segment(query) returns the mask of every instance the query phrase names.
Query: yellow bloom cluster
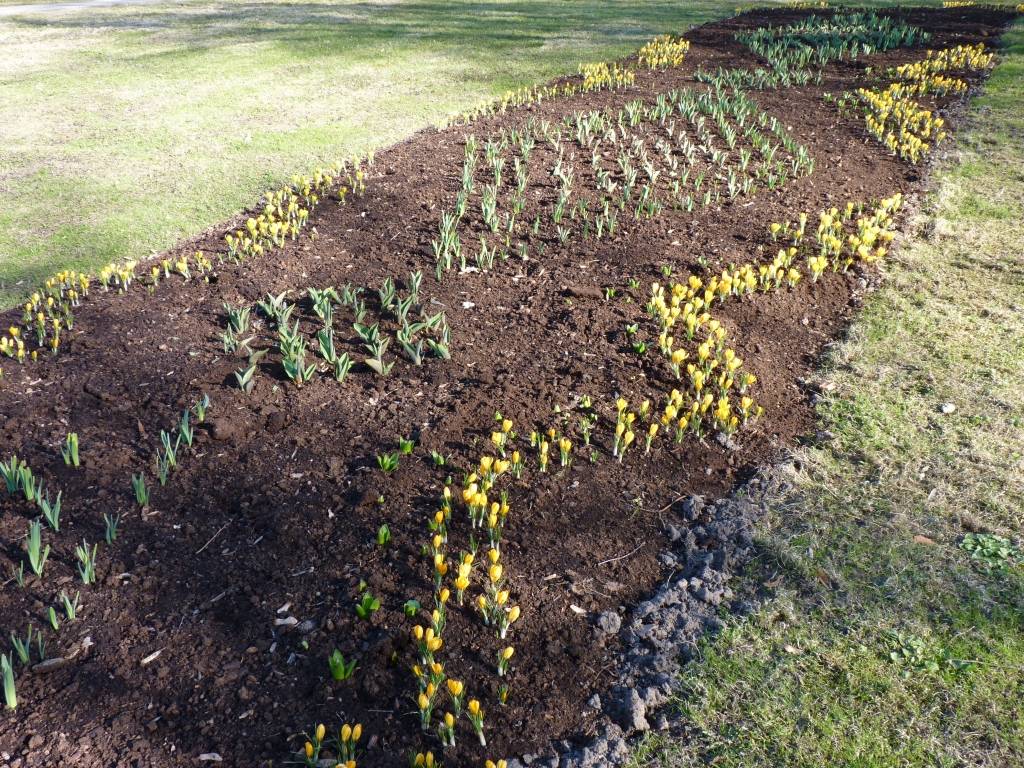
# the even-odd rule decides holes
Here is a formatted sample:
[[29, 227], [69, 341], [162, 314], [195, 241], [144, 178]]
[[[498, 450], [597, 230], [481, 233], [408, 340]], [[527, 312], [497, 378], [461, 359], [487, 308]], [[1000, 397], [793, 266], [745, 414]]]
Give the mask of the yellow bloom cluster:
[[681, 65], [690, 47], [689, 41], [669, 35], [657, 36], [641, 48], [638, 54], [639, 63], [651, 69], [660, 69]]
[[[484, 711], [476, 699], [466, 700], [466, 687], [462, 681], [449, 676], [437, 655], [443, 648], [447, 606], [451, 593], [445, 582], [451, 577], [458, 603], [462, 605], [465, 592], [471, 588], [476, 560], [476, 544], [471, 540], [472, 552], [463, 552], [450, 560], [448, 552], [448, 531], [455, 499], [460, 498], [469, 515], [472, 529], [482, 528], [487, 532], [489, 544], [483, 563], [480, 592], [475, 601], [485, 625], [494, 627], [499, 638], [504, 639], [509, 628], [520, 618], [521, 609], [511, 602], [500, 546], [502, 534], [509, 511], [507, 490], [494, 493], [495, 485], [502, 476], [514, 475], [513, 466], [521, 461], [516, 450], [510, 458], [486, 456], [480, 457], [476, 470], [467, 475], [460, 493], [453, 492], [451, 485], [444, 485], [440, 508], [427, 522], [432, 537], [425, 550], [431, 562], [434, 578], [434, 608], [431, 612], [429, 625], [416, 624], [411, 631], [420, 656], [412, 670], [418, 686], [416, 701], [423, 731], [429, 731], [434, 721], [433, 712], [446, 696], [448, 708], [438, 719], [436, 729], [443, 746], [454, 746], [458, 719], [464, 714], [482, 746], [487, 744], [483, 733]], [[499, 418], [500, 428], [492, 433], [492, 441], [503, 455], [515, 437], [511, 420]], [[498, 674], [505, 677], [514, 649], [508, 645], [499, 652]], [[502, 686], [501, 701], [507, 694], [507, 686]], [[422, 753], [425, 762], [429, 753]]]
[[[356, 748], [362, 734], [362, 724], [353, 725], [344, 724], [339, 731], [336, 744], [337, 752], [336, 760], [330, 761], [338, 768], [356, 768]], [[316, 726], [313, 733], [307, 737], [304, 743], [301, 757], [306, 765], [313, 766], [320, 764], [325, 747], [330, 746], [327, 740], [327, 731], [325, 725], [321, 723]]]
[[[693, 274], [685, 282], [664, 286], [653, 284], [648, 310], [660, 323], [659, 349], [666, 357], [676, 378], [686, 383], [685, 391], [673, 388], [659, 418], [660, 426], [674, 429], [676, 441], [681, 443], [688, 431], [701, 438], [709, 425], [715, 430], [729, 436], [752, 416], [759, 415], [760, 409], [747, 397], [738, 407], [729, 400], [743, 395], [756, 380], [753, 374], [740, 371], [744, 362], [726, 343], [726, 330], [708, 311], [716, 300], [722, 301], [731, 296], [740, 296], [758, 289], [767, 290], [789, 279], [794, 284], [799, 278], [798, 271], [791, 277], [789, 272], [793, 255], [783, 250], [772, 264], [757, 267], [748, 264], [712, 277], [706, 282]], [[678, 326], [689, 341], [699, 341], [693, 353], [675, 346], [674, 331]], [[648, 431], [649, 441], [657, 433]]]
[[635, 81], [635, 72], [627, 68], [622, 67], [614, 63], [610, 65], [604, 62], [581, 64], [579, 68], [579, 74], [583, 77], [582, 92], [590, 92], [608, 89], [617, 89], [633, 85]]
[[58, 301], [66, 298], [72, 306], [77, 306], [81, 298], [88, 295], [90, 284], [90, 277], [72, 270], [66, 270], [57, 273], [44, 283], [42, 294], [47, 297], [51, 297]]
[[560, 85], [525, 87], [505, 92], [498, 103], [496, 112], [503, 113], [510, 108], [542, 103], [545, 99], [571, 95], [577, 92], [577, 88], [572, 83], [565, 83]]
[[949, 71], [980, 70], [992, 66], [994, 54], [987, 52], [982, 44], [972, 45], [960, 45], [939, 51], [929, 50], [925, 59], [896, 67], [890, 73], [898, 79], [883, 90], [863, 88], [857, 90], [857, 94], [866, 107], [865, 121], [868, 131], [893, 153], [916, 164], [931, 147], [945, 138], [944, 120], [916, 101], [914, 97], [928, 95], [964, 94], [968, 84], [961, 79], [942, 74]]
[[129, 260], [121, 264], [110, 263], [101, 269], [98, 275], [98, 282], [106, 289], [112, 286], [116, 287], [119, 292], [126, 292], [136, 277], [134, 270], [138, 263], [136, 260]]
[[[296, 237], [299, 230], [307, 224], [310, 212], [342, 174], [346, 185], [338, 186], [337, 193], [342, 202], [350, 187], [358, 193], [365, 189], [365, 172], [361, 163], [350, 164], [343, 162], [330, 169], [319, 169], [310, 177], [295, 176], [291, 184], [266, 194], [261, 214], [247, 220], [245, 228], [225, 237], [229, 255], [240, 261], [247, 255], [258, 253], [273, 245], [282, 246], [287, 236]], [[23, 361], [28, 357], [36, 360], [38, 349], [28, 354], [25, 343], [26, 336], [35, 335], [39, 349], [48, 348], [55, 353], [60, 345], [62, 329], [72, 330], [74, 321], [72, 311], [88, 293], [91, 282], [89, 277], [74, 271], [61, 271], [46, 281], [42, 289], [34, 293], [25, 304], [21, 328], [13, 326], [7, 334], [0, 335], [0, 354]], [[213, 270], [213, 262], [201, 251], [190, 256], [183, 255], [174, 259], [165, 259], [149, 267], [149, 292], [154, 291], [160, 280], [178, 274], [188, 281], [194, 273], [205, 274]], [[99, 270], [97, 280], [104, 289], [116, 288], [120, 292], [126, 292], [139, 277], [135, 272], [140, 263], [134, 259], [119, 263], [110, 263]], [[372, 153], [366, 163], [372, 166]]]
[[942, 74], [951, 71], [976, 71], [986, 69], [992, 66], [994, 59], [994, 53], [986, 52], [984, 45], [979, 43], [975, 45], [960, 45], [939, 51], [929, 50], [925, 59], [899, 66], [891, 70], [891, 74], [901, 82], [900, 88], [896, 89], [894, 84], [890, 87], [894, 93], [902, 97], [932, 94], [942, 96], [947, 94], [962, 95], [967, 91], [968, 85], [963, 79]]
[[895, 236], [895, 214], [902, 205], [902, 195], [897, 193], [884, 199], [867, 215], [863, 204], [848, 202], [842, 210], [835, 207], [819, 212], [817, 229], [811, 238], [805, 235], [808, 213], [801, 213], [796, 222], [772, 223], [769, 227], [773, 240], [789, 240], [791, 244], [786, 253], [794, 256], [801, 251], [807, 252], [807, 262], [812, 282], [816, 282], [829, 267], [834, 271], [845, 271], [856, 262], [873, 263], [885, 256], [889, 245]]
[[26, 356], [26, 350], [24, 342], [21, 336], [21, 329], [16, 326], [11, 326], [5, 335], [0, 336], [0, 353], [8, 357], [14, 358], [19, 362], [23, 362]]
[[580, 93], [609, 89], [613, 90], [633, 85], [635, 81], [635, 73], [614, 63], [601, 63], [580, 64], [578, 72], [582, 79], [578, 81], [569, 81], [554, 85], [526, 87], [507, 91], [496, 101], [485, 101], [447, 121], [443, 121], [441, 125], [465, 125], [478, 118], [498, 114], [504, 114], [508, 109], [542, 103], [546, 99], [571, 97]]
[[[326, 194], [334, 184], [337, 175], [346, 171], [348, 166], [344, 165], [330, 169], [317, 169], [310, 178], [294, 176], [292, 183], [276, 191], [268, 191], [264, 197], [262, 211], [255, 217], [248, 218], [244, 229], [225, 236], [229, 257], [242, 262], [246, 257], [261, 255], [269, 247], [282, 247], [288, 237], [294, 240], [302, 228], [306, 226], [310, 211], [318, 205], [322, 196]], [[347, 191], [347, 186], [341, 186], [338, 191], [342, 201]], [[362, 181], [363, 171], [357, 166], [358, 182]]]
[[634, 441], [635, 437], [633, 426], [637, 419], [637, 413], [628, 410], [628, 401], [621, 397], [616, 400], [616, 424], [614, 433], [613, 448], [612, 454], [621, 462], [626, 452]]
[[[827, 9], [831, 7], [828, 0], [785, 0], [781, 5], [788, 9]], [[765, 6], [762, 4], [750, 4], [743, 6], [738, 6], [734, 9], [736, 16], [752, 10], [764, 10]]]
[[82, 298], [88, 295], [91, 278], [74, 271], [69, 270], [59, 272], [45, 282], [41, 290], [33, 292], [24, 305], [20, 326], [11, 326], [6, 333], [0, 336], [0, 353], [23, 363], [29, 354], [24, 340], [31, 335], [35, 336], [37, 349], [31, 352], [32, 359], [36, 358], [38, 349], [49, 349], [56, 354], [61, 342], [61, 330], [71, 330], [74, 325], [73, 309], [79, 305]]
[[173, 273], [182, 276], [185, 281], [191, 280], [194, 268], [197, 274], [204, 275], [212, 271], [213, 265], [210, 259], [201, 251], [197, 251], [193, 256], [183, 255], [177, 258], [173, 262], [169, 259], [163, 259], [158, 265], [154, 264], [150, 270], [149, 293], [153, 293], [158, 285], [160, 280], [170, 278]]
[[[653, 413], [646, 399], [634, 414], [622, 397], [616, 401], [616, 436], [613, 453], [621, 458], [626, 434], [632, 436], [637, 418], [650, 421], [645, 434], [647, 452], [656, 436], [672, 431], [677, 442], [682, 442], [688, 432], [701, 437], [710, 429], [728, 437], [746, 423], [764, 412], [746, 392], [757, 380], [753, 374], [743, 370], [743, 361], [727, 343], [726, 328], [710, 313], [715, 304], [737, 296], [797, 286], [804, 275], [795, 262], [802, 250], [807, 253], [808, 268], [815, 282], [830, 264], [834, 271], [846, 270], [856, 261], [871, 263], [883, 257], [894, 236], [894, 216], [903, 202], [899, 193], [883, 200], [868, 214], [862, 205], [848, 203], [842, 210], [833, 207], [819, 213], [817, 230], [807, 235], [808, 215], [802, 212], [795, 223], [772, 223], [769, 228], [773, 240], [791, 241], [769, 263], [733, 266], [705, 280], [693, 274], [681, 282], [667, 285], [653, 284], [647, 310], [660, 324], [658, 346], [674, 375], [684, 386], [670, 390], [660, 413]], [[676, 345], [677, 335], [696, 345], [693, 349]]]
[[902, 158], [916, 164], [933, 144], [945, 139], [944, 121], [905, 94], [901, 85], [895, 82], [883, 91], [861, 88], [856, 92], [866, 106], [865, 122], [869, 133], [888, 149]]
[[986, 51], [984, 44], [960, 45], [937, 51], [928, 49], [925, 59], [896, 67], [893, 71], [899, 79], [912, 81], [922, 79], [931, 74], [937, 74], [950, 71], [977, 71], [991, 67], [994, 61], [994, 53]]

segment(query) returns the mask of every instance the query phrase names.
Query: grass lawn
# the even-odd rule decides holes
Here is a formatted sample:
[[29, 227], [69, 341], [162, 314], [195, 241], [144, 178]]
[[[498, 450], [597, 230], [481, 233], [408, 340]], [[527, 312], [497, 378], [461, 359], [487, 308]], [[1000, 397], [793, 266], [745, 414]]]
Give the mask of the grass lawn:
[[0, 306], [8, 306], [41, 279], [64, 266], [92, 270], [111, 260], [159, 251], [222, 220], [253, 202], [266, 187], [317, 165], [386, 145], [507, 89], [573, 72], [580, 61], [610, 59], [632, 51], [655, 33], [685, 31], [690, 25], [731, 14], [735, 4], [716, 0], [619, 2], [600, 0], [533, 0], [454, 2], [434, 0], [296, 3], [271, 0], [206, 2], [202, 0], [0, 18], [0, 119], [5, 139], [0, 145]]
[[972, 107], [972, 127], [960, 132], [957, 150], [943, 165], [919, 220], [920, 236], [908, 239], [886, 266], [886, 283], [870, 299], [848, 338], [832, 352], [821, 377], [835, 387], [819, 408], [823, 426], [835, 436], [825, 447], [803, 449], [788, 476], [793, 489], [776, 499], [761, 532], [760, 557], [746, 578], [748, 590], [769, 590], [771, 595], [749, 619], [735, 619], [685, 672], [686, 693], [677, 703], [689, 731], [686, 740], [651, 737], [635, 761], [644, 765], [787, 766], [1020, 766], [1024, 764], [1024, 569], [1018, 550], [984, 568], [960, 544], [974, 530], [1020, 537], [1024, 520], [1024, 270], [1024, 24], [1018, 22], [985, 93]]

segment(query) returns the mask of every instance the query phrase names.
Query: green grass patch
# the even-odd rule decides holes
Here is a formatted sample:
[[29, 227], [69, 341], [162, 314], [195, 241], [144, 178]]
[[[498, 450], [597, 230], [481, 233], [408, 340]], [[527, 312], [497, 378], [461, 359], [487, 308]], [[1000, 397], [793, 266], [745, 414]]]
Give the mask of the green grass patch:
[[886, 282], [869, 300], [849, 336], [828, 358], [821, 376], [835, 385], [834, 394], [819, 407], [822, 424], [835, 438], [823, 447], [804, 449], [786, 474], [791, 490], [776, 498], [760, 532], [760, 555], [744, 579], [746, 591], [773, 595], [748, 619], [733, 619], [723, 635], [703, 645], [700, 658], [686, 668], [678, 704], [687, 738], [651, 737], [635, 757], [637, 765], [794, 766], [1024, 766], [1024, 563], [1017, 545], [1024, 521], [1024, 323], [1021, 317], [1024, 247], [1024, 23], [1005, 38], [1006, 50], [959, 143], [959, 157], [939, 171], [935, 192], [914, 224], [923, 235], [909, 238], [886, 266]]

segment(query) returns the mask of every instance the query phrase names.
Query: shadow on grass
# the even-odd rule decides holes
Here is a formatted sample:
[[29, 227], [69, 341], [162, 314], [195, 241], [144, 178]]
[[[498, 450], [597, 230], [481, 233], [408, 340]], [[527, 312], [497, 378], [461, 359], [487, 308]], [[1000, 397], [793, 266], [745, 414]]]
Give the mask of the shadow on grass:
[[626, 46], [657, 32], [683, 33], [689, 26], [732, 13], [731, 6], [709, 0], [683, 5], [668, 2], [610, 3], [591, 0], [570, 3], [537, 1], [533, 2], [453, 3], [433, 2], [387, 3], [224, 3], [208, 6], [154, 8], [150, 7], [94, 9], [87, 13], [70, 13], [57, 16], [26, 16], [13, 18], [8, 23], [27, 28], [133, 31], [157, 36], [161, 45], [173, 50], [142, 53], [132, 60], [187, 57], [197, 51], [258, 43], [273, 43], [286, 47], [297, 59], [336, 55], [354, 48], [383, 47], [393, 43], [419, 43], [447, 53], [456, 48], [460, 55], [493, 57], [496, 50], [542, 47], [556, 37], [568, 42], [597, 34], [606, 42], [618, 39]]

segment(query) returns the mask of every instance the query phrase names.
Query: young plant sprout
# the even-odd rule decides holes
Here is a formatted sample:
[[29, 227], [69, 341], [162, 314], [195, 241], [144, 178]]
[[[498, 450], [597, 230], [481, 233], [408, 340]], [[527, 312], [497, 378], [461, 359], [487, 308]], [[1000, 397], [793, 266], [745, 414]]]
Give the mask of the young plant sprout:
[[131, 480], [132, 487], [135, 499], [140, 508], [144, 509], [149, 506], [150, 498], [150, 494], [146, 484], [145, 476], [141, 473], [137, 474], [133, 474]]
[[65, 442], [61, 448], [62, 455], [65, 465], [69, 466], [80, 467], [79, 446], [79, 441], [77, 433], [72, 432], [67, 435]]
[[236, 381], [240, 389], [246, 394], [251, 394], [255, 385], [255, 375], [257, 368], [256, 363], [251, 363], [244, 368], [237, 369], [234, 373]]
[[397, 452], [391, 452], [376, 455], [377, 466], [386, 474], [390, 474], [397, 470], [399, 463], [399, 458], [400, 454]]
[[45, 519], [54, 532], [59, 532], [60, 528], [60, 518], [62, 502], [62, 492], [58, 492], [55, 500], [51, 501], [48, 491], [46, 494], [38, 496], [38, 505]]
[[160, 430], [160, 435], [161, 443], [163, 447], [163, 457], [168, 467], [172, 469], [177, 467], [177, 452], [181, 443], [181, 436], [179, 435], [172, 443], [170, 434], [164, 430]]
[[71, 600], [63, 590], [60, 595], [60, 599], [66, 616], [69, 621], [74, 621], [76, 618], [78, 609], [80, 608], [80, 592], [76, 592], [75, 600]]
[[14, 494], [19, 490], [20, 486], [21, 472], [24, 462], [15, 455], [11, 455], [13, 456], [5, 463], [0, 462], [0, 474], [4, 478], [8, 494]]
[[282, 363], [286, 376], [299, 387], [311, 380], [316, 371], [315, 364], [306, 365], [306, 341], [299, 329], [299, 323], [297, 319], [294, 326], [290, 327], [285, 323], [279, 327], [279, 346], [282, 356]]
[[5, 703], [8, 710], [15, 710], [18, 705], [14, 673], [10, 657], [6, 654], [0, 654], [0, 670], [2, 673], [4, 689]]
[[336, 681], [343, 681], [351, 678], [357, 665], [357, 660], [353, 658], [347, 662], [339, 649], [335, 648], [332, 653], [328, 658], [328, 664], [332, 678]]
[[[371, 358], [365, 358], [364, 362], [369, 368], [382, 377], [386, 377], [390, 372], [394, 365], [394, 361], [386, 363], [383, 357], [390, 342], [390, 338], [380, 338], [375, 336], [372, 341], [367, 341], [364, 346], [370, 354]], [[374, 324], [373, 328], [378, 327]]]
[[76, 556], [78, 560], [78, 571], [83, 584], [88, 585], [94, 584], [96, 579], [95, 569], [95, 565], [97, 550], [97, 545], [92, 545], [91, 551], [87, 542], [83, 540], [82, 545], [76, 546]]
[[108, 545], [113, 544], [117, 537], [119, 524], [121, 519], [121, 514], [113, 515], [105, 513], [103, 517], [105, 525], [105, 539]]
[[210, 407], [211, 403], [209, 396], [204, 393], [194, 406], [194, 410], [196, 417], [197, 423], [204, 423], [206, 418], [206, 414]]
[[391, 533], [387, 524], [382, 524], [377, 532], [376, 539], [378, 546], [385, 547], [391, 542]]
[[347, 351], [336, 356], [332, 363], [332, 373], [335, 379], [338, 383], [342, 383], [347, 376], [354, 362]]
[[19, 466], [18, 477], [18, 483], [23, 492], [24, 498], [29, 504], [36, 503], [41, 488], [41, 484], [27, 465], [23, 463]]
[[179, 434], [181, 438], [185, 442], [186, 446], [191, 447], [194, 439], [194, 429], [191, 423], [191, 409], [185, 409], [179, 422]]
[[26, 552], [28, 556], [30, 568], [37, 576], [41, 577], [45, 565], [50, 553], [50, 545], [42, 546], [42, 528], [41, 523], [38, 519], [30, 522], [28, 535], [26, 541]]
[[355, 612], [360, 619], [367, 620], [371, 619], [374, 613], [380, 609], [381, 605], [379, 599], [375, 597], [368, 590], [363, 593], [361, 597], [357, 602], [355, 608]]

